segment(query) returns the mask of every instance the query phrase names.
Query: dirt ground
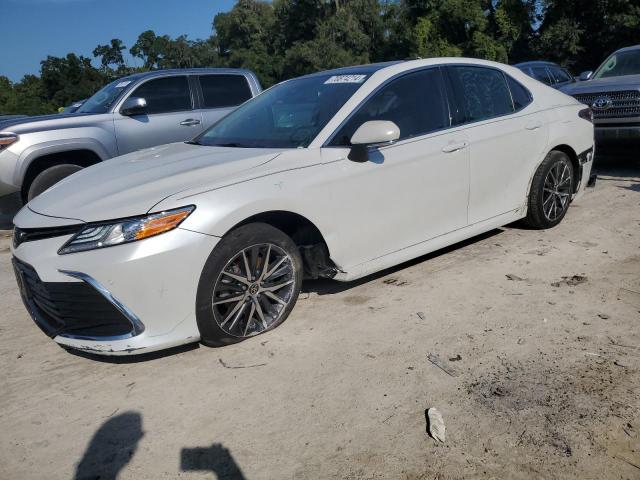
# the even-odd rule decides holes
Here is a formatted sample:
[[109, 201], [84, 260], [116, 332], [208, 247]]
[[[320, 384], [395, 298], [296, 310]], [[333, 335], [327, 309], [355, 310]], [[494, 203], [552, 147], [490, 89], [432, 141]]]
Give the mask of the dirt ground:
[[[290, 319], [275, 331], [234, 346], [217, 349], [196, 346], [124, 362], [72, 354], [60, 348], [37, 329], [20, 302], [10, 265], [9, 231], [0, 232], [0, 479], [150, 479], [173, 478], [266, 479], [460, 479], [640, 478], [640, 162], [631, 158], [598, 159], [598, 185], [572, 206], [562, 225], [548, 231], [533, 231], [511, 226], [355, 283], [309, 282]], [[437, 407], [446, 423], [446, 443], [440, 444], [426, 434], [425, 408]]]

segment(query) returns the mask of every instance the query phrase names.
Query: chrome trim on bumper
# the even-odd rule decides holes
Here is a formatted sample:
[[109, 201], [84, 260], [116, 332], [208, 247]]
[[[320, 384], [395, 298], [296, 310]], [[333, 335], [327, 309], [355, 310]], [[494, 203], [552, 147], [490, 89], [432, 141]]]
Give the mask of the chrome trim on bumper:
[[135, 314], [127, 307], [111, 294], [111, 292], [90, 276], [81, 272], [64, 270], [57, 270], [61, 273], [83, 281], [92, 287], [123, 314], [131, 324], [132, 328], [131, 332], [123, 335], [113, 336], [89, 336], [66, 334], [60, 334], [62, 337], [81, 340], [98, 341], [113, 341], [129, 339], [138, 335], [144, 332], [145, 326]]

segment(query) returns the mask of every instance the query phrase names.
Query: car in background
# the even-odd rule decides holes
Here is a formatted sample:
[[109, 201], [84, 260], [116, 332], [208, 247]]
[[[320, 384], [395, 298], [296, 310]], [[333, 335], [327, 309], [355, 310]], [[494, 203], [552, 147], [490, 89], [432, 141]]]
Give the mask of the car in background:
[[352, 281], [520, 219], [539, 230], [560, 224], [572, 201], [584, 193], [593, 161], [593, 128], [590, 108], [506, 65], [477, 59], [434, 58], [345, 68], [321, 72], [282, 82], [242, 105], [192, 141], [174, 143], [125, 155], [72, 175], [33, 200], [16, 215], [12, 250], [18, 283], [25, 305], [37, 324], [61, 346], [102, 354], [133, 354], [199, 341], [211, 346], [228, 345], [274, 329], [284, 321], [295, 306], [303, 277]]
[[546, 61], [529, 61], [516, 64], [514, 66], [522, 71], [529, 76], [538, 80], [547, 85], [557, 89], [575, 82], [575, 78], [570, 74], [568, 70], [555, 63]]
[[21, 191], [23, 202], [30, 200], [62, 179], [86, 167], [117, 156], [166, 143], [190, 140], [247, 100], [261, 92], [261, 86], [255, 74], [249, 70], [208, 68], [194, 69], [161, 70], [130, 75], [110, 83], [88, 99], [74, 113], [39, 116], [0, 121], [0, 196]]
[[608, 57], [594, 73], [587, 71], [580, 76], [586, 80], [563, 88], [563, 92], [572, 96], [582, 103], [591, 106], [594, 115], [596, 145], [610, 149], [626, 148], [630, 144], [640, 144], [640, 45], [619, 49]]

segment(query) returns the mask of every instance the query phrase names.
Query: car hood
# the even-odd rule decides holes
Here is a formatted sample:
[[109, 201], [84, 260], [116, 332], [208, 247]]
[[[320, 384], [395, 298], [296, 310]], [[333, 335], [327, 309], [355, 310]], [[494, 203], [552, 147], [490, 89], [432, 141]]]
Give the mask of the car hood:
[[104, 114], [76, 113], [72, 114], [57, 114], [36, 116], [13, 118], [4, 120], [0, 119], [0, 132], [10, 132], [20, 134], [67, 128], [75, 128], [80, 127], [100, 121], [107, 117], [111, 118], [112, 114], [108, 113]]
[[628, 75], [626, 76], [610, 77], [579, 82], [562, 87], [561, 91], [569, 95], [604, 92], [610, 92], [628, 90], [640, 90], [640, 75]]
[[173, 143], [136, 152], [112, 159], [82, 170], [63, 180], [29, 202], [28, 207], [34, 212], [49, 216], [89, 222], [122, 218], [144, 214], [165, 198], [181, 191], [200, 186], [217, 188], [234, 182], [234, 177], [247, 170], [268, 162], [276, 157], [283, 150], [269, 149], [251, 149], [201, 146], [183, 143]]

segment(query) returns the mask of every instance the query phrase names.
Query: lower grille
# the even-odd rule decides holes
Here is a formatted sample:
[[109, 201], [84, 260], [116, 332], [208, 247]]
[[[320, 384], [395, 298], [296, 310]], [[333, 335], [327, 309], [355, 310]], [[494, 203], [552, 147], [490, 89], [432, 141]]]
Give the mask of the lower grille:
[[636, 117], [640, 116], [640, 91], [632, 91], [605, 92], [597, 93], [579, 94], [573, 95], [577, 100], [592, 107], [595, 119], [623, 118], [628, 117]]
[[50, 337], [63, 334], [85, 337], [105, 337], [126, 335], [131, 332], [132, 326], [128, 319], [112, 304], [101, 294], [85, 282], [42, 282], [37, 273], [31, 266], [14, 258], [13, 263], [17, 281], [24, 304], [38, 326]]

